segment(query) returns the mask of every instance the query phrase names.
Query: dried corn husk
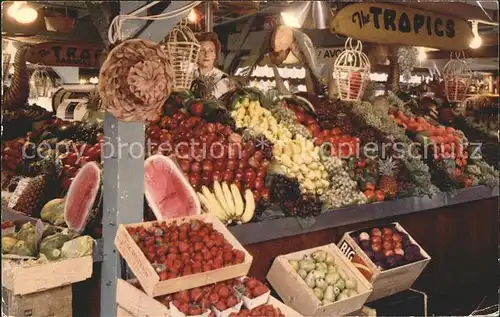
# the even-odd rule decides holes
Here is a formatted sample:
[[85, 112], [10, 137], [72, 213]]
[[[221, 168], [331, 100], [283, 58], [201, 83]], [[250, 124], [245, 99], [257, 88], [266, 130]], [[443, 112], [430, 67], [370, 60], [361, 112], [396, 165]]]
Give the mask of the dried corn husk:
[[92, 254], [93, 248], [95, 241], [89, 236], [82, 236], [77, 238], [70, 241], [65, 242], [61, 249], [63, 258], [76, 258], [86, 256]]
[[154, 121], [158, 119], [163, 105], [172, 90], [174, 76], [168, 55], [159, 45], [149, 41], [138, 39], [128, 40], [117, 46], [109, 53], [101, 69], [99, 77], [99, 92], [107, 110], [121, 121], [141, 121], [145, 120]]

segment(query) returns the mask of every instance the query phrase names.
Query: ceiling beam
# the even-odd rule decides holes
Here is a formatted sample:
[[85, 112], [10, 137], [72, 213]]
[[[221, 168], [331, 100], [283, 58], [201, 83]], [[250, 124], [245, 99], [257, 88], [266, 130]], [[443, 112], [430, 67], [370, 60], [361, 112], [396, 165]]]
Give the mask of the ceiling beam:
[[[471, 49], [465, 51], [465, 56], [468, 58], [489, 58], [498, 57], [498, 46], [483, 46], [475, 50]], [[446, 51], [431, 51], [427, 53], [427, 59], [450, 59], [450, 52]]]

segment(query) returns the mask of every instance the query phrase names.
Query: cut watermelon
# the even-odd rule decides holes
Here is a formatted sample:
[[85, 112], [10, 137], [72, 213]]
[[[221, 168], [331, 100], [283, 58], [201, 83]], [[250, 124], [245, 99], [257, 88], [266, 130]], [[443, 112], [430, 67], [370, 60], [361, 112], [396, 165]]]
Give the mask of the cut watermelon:
[[100, 169], [96, 162], [88, 162], [78, 172], [70, 186], [65, 199], [66, 202], [64, 206], [64, 219], [69, 229], [71, 229], [77, 232], [82, 232], [90, 221], [94, 218], [98, 211], [99, 205], [102, 200], [101, 181], [102, 178]]
[[157, 219], [161, 221], [179, 217], [198, 215], [201, 213], [201, 207], [196, 193], [182, 174], [182, 172], [170, 158], [162, 155], [153, 155], [146, 160], [144, 164], [144, 171], [145, 193], [146, 199]]

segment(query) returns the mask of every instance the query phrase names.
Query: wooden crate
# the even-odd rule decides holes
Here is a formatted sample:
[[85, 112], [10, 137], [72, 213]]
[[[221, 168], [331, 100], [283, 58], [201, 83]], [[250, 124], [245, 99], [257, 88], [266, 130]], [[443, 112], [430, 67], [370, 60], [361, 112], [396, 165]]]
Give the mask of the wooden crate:
[[68, 285], [85, 280], [91, 277], [93, 269], [93, 261], [92, 256], [85, 256], [85, 257], [69, 259], [45, 264], [35, 265], [28, 267], [19, 267], [19, 261], [10, 259], [2, 259], [2, 286], [13, 292], [14, 295], [23, 295], [32, 293], [36, 293], [61, 286]]
[[123, 308], [119, 306], [117, 306], [117, 317], [136, 317], [133, 315]]
[[156, 223], [156, 221], [119, 226], [115, 240], [115, 246], [141, 284], [148, 295], [154, 297], [173, 293], [185, 289], [189, 289], [206, 285], [229, 279], [247, 275], [251, 265], [253, 258], [221, 222], [213, 214], [205, 214], [203, 215], [173, 219], [167, 223], [173, 222], [182, 223], [196, 219], [213, 224], [214, 229], [221, 233], [230, 244], [236, 249], [243, 251], [245, 254], [245, 260], [243, 263], [225, 267], [215, 270], [190, 275], [164, 281], [160, 281], [160, 277], [141, 250], [127, 231], [127, 227], [137, 227], [142, 226], [147, 228]]
[[[305, 316], [339, 316], [348, 314], [361, 309], [371, 292], [371, 285], [353, 265], [341, 252], [335, 244], [331, 244], [314, 248], [279, 256], [275, 259], [267, 275], [267, 279], [281, 298], [283, 302]], [[336, 302], [329, 305], [323, 306], [305, 282], [294, 270], [288, 262], [288, 260], [301, 260], [304, 255], [308, 255], [319, 250], [323, 250], [333, 255], [337, 265], [345, 271], [350, 277], [354, 277], [357, 281], [359, 294], [348, 299]]]
[[351, 237], [351, 232], [345, 233], [342, 239], [338, 244], [343, 253], [352, 261], [360, 264], [368, 268], [371, 273], [367, 277], [373, 285], [373, 291], [367, 302], [370, 302], [381, 298], [386, 297], [410, 288], [432, 258], [426, 252], [408, 233], [397, 221], [394, 225], [399, 231], [408, 234], [410, 241], [420, 247], [424, 259], [388, 270], [382, 270], [376, 266], [357, 243]]
[[4, 316], [22, 316], [51, 317], [72, 317], [72, 285], [68, 285], [59, 287], [44, 291], [25, 295], [16, 295], [11, 291], [5, 288], [2, 288], [2, 312]]
[[[150, 316], [159, 317], [164, 317], [171, 316], [170, 313], [169, 308], [160, 302], [149, 296], [132, 284], [135, 280], [126, 281], [118, 278], [117, 285], [116, 299], [119, 311], [121, 308], [124, 312], [136, 317]], [[270, 296], [267, 304], [271, 304], [280, 309], [286, 317], [303, 317], [303, 316], [272, 296]], [[122, 315], [123, 317], [127, 317], [130, 315]]]
[[121, 307], [135, 316], [140, 317], [145, 316], [166, 317], [171, 315], [168, 307], [148, 295], [130, 283], [131, 281], [126, 281], [122, 279], [117, 279], [116, 301], [119, 307]]

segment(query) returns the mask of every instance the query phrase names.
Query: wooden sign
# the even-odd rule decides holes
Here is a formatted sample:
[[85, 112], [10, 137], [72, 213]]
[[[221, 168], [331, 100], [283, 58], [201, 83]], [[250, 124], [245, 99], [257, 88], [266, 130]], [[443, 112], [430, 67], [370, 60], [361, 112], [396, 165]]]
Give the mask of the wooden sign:
[[73, 43], [47, 42], [33, 45], [26, 60], [31, 63], [39, 63], [48, 66], [71, 66], [76, 67], [99, 68], [102, 63], [104, 51], [104, 46], [90, 43]]
[[338, 12], [331, 22], [331, 31], [346, 36], [363, 41], [385, 44], [394, 44], [429, 47], [452, 51], [461, 51], [469, 48], [469, 44], [473, 36], [471, 28], [467, 22], [463, 20], [407, 7], [383, 3], [357, 3], [346, 6]]

